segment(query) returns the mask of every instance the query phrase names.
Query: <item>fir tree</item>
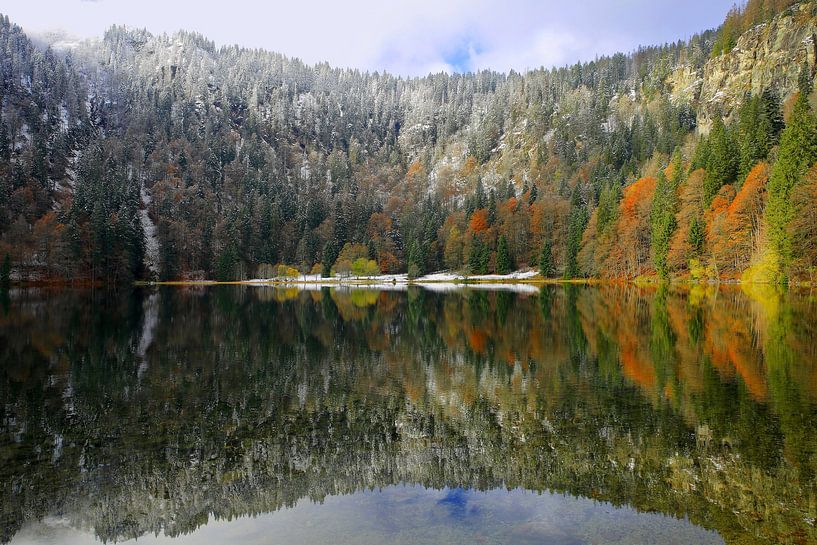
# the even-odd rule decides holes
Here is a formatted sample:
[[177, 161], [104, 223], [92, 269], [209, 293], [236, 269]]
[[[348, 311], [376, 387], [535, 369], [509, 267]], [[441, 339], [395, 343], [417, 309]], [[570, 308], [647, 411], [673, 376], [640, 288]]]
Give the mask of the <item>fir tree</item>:
[[[667, 179], [663, 171], [659, 171], [657, 184], [653, 199], [650, 216], [651, 232], [651, 240], [653, 256], [653, 262], [659, 275], [663, 278], [668, 277], [667, 258], [670, 238], [675, 228], [675, 216], [677, 207], [676, 186], [674, 182], [675, 174], [672, 181]], [[680, 156], [676, 155], [674, 161], [674, 172], [680, 171]]]
[[425, 272], [423, 254], [421, 247], [416, 239], [409, 244], [407, 269], [409, 278], [415, 278], [420, 276]]
[[10, 288], [10, 278], [11, 268], [10, 255], [6, 253], [3, 260], [2, 265], [0, 269], [0, 291], [4, 292], [8, 292]]
[[739, 118], [737, 130], [740, 159], [739, 166], [739, 182], [742, 182], [756, 163], [766, 158], [773, 139], [773, 128], [764, 105], [762, 96], [755, 96], [746, 99], [739, 110]]
[[484, 274], [488, 272], [488, 268], [490, 253], [489, 248], [476, 237], [472, 238], [468, 259], [468, 266], [471, 274]]
[[705, 237], [704, 223], [700, 218], [694, 217], [690, 225], [688, 241], [692, 249], [693, 255], [700, 255], [704, 245]]
[[552, 278], [555, 274], [555, 269], [552, 256], [552, 244], [550, 239], [546, 239], [541, 250], [539, 258], [539, 266], [540, 274], [545, 278]]
[[499, 238], [497, 249], [496, 268], [496, 272], [499, 274], [507, 274], [511, 272], [512, 268], [512, 263], [508, 248], [506, 237], [502, 234]]
[[813, 81], [812, 74], [807, 62], [804, 62], [798, 76], [798, 90], [801, 96], [807, 97], [811, 94], [813, 87]]
[[800, 94], [796, 101], [787, 125], [781, 135], [778, 158], [774, 165], [767, 188], [768, 198], [765, 215], [768, 224], [770, 241], [785, 265], [792, 256], [791, 240], [787, 228], [793, 213], [791, 197], [792, 190], [801, 180], [806, 171], [817, 159], [817, 127], [805, 94]]
[[720, 117], [716, 115], [709, 138], [709, 154], [706, 166], [706, 176], [704, 182], [704, 198], [706, 203], [710, 202], [723, 185], [734, 182], [738, 171], [738, 153], [730, 131], [724, 124]]
[[576, 278], [579, 274], [578, 254], [581, 247], [581, 241], [583, 233], [589, 217], [587, 209], [581, 198], [578, 187], [575, 187], [571, 200], [571, 209], [568, 221], [567, 248], [567, 261], [564, 276], [567, 278]]
[[488, 218], [487, 216], [488, 225], [491, 226], [495, 224], [497, 212], [496, 195], [495, 189], [491, 189], [489, 196], [488, 205]]

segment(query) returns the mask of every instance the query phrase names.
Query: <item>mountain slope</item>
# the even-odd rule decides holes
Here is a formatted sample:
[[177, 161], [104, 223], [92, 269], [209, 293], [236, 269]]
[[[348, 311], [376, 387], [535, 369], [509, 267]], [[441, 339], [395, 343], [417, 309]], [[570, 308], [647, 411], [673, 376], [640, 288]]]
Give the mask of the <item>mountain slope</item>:
[[[566, 276], [635, 276], [658, 272], [661, 276], [736, 277], [756, 262], [765, 260], [764, 279], [801, 278], [817, 263], [815, 254], [766, 252], [765, 180], [755, 184], [751, 210], [727, 214], [753, 165], [774, 160], [784, 112], [794, 111], [797, 94], [810, 95], [814, 63], [815, 3], [753, 2], [729, 16], [723, 27], [680, 42], [557, 69], [515, 73], [440, 74], [411, 79], [317, 66], [263, 51], [217, 46], [200, 35], [182, 32], [167, 37], [113, 26], [102, 40], [84, 43], [64, 53], [36, 49], [5, 17], [0, 38], [3, 48], [3, 185], [0, 189], [0, 253], [10, 253], [15, 278], [119, 281], [128, 278], [213, 277], [231, 279], [261, 275], [280, 262], [305, 270], [344, 271], [357, 259], [372, 259], [383, 272], [463, 269], [478, 272], [496, 270], [500, 240], [504, 240], [502, 264], [539, 265], [545, 247], [554, 273]], [[784, 232], [812, 207], [808, 199], [785, 213]], [[802, 183], [805, 166], [797, 164], [785, 193]], [[734, 255], [732, 240], [751, 240]], [[664, 194], [659, 208], [653, 195]]]

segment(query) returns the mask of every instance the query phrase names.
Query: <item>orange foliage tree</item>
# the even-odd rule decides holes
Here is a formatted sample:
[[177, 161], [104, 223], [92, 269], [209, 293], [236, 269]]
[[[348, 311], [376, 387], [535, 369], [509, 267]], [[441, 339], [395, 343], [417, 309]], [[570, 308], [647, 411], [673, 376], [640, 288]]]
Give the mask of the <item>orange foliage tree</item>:
[[638, 180], [624, 189], [623, 197], [619, 207], [618, 219], [615, 227], [616, 243], [605, 261], [605, 267], [607, 274], [612, 276], [635, 277], [648, 271], [650, 262], [650, 216], [651, 204], [655, 190], [657, 181], [655, 177], [646, 177]]
[[756, 243], [765, 203], [765, 188], [769, 178], [769, 165], [762, 161], [752, 168], [742, 186], [727, 210], [726, 231], [734, 269], [739, 272], [748, 266]]
[[730, 183], [720, 188], [705, 213], [706, 229], [706, 241], [711, 263], [715, 265], [719, 274], [730, 272], [734, 271], [732, 250], [729, 244], [728, 227], [728, 209], [735, 195], [735, 189]]
[[475, 211], [472, 215], [469, 222], [469, 227], [472, 232], [476, 234], [481, 233], [485, 231], [489, 228], [488, 217], [488, 212], [486, 208], [482, 208]]

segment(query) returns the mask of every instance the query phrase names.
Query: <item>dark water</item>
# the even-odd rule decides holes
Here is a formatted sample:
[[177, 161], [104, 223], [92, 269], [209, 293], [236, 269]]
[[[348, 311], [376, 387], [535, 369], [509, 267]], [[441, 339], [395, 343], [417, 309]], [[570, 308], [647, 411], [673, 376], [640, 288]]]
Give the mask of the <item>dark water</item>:
[[782, 292], [773, 288], [661, 290], [626, 287], [550, 287], [528, 293], [470, 290], [441, 293], [415, 288], [402, 292], [317, 290], [307, 291], [227, 286], [111, 294], [84, 291], [18, 292], [0, 302], [0, 542], [69, 544], [90, 542], [303, 544], [402, 543], [694, 544], [817, 543], [817, 302], [810, 292]]

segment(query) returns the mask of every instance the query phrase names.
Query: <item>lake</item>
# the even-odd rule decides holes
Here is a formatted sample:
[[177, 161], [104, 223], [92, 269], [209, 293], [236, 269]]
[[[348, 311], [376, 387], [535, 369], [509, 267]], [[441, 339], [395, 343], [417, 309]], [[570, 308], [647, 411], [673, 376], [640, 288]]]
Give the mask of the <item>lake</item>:
[[0, 542], [17, 544], [73, 544], [101, 542], [298, 544], [409, 543], [691, 544], [817, 543], [817, 303], [814, 292], [765, 286], [669, 288], [571, 285], [503, 289], [435, 287], [387, 290], [311, 287], [307, 289], [248, 286], [168, 287], [115, 292], [80, 290], [18, 290], [0, 300]]

